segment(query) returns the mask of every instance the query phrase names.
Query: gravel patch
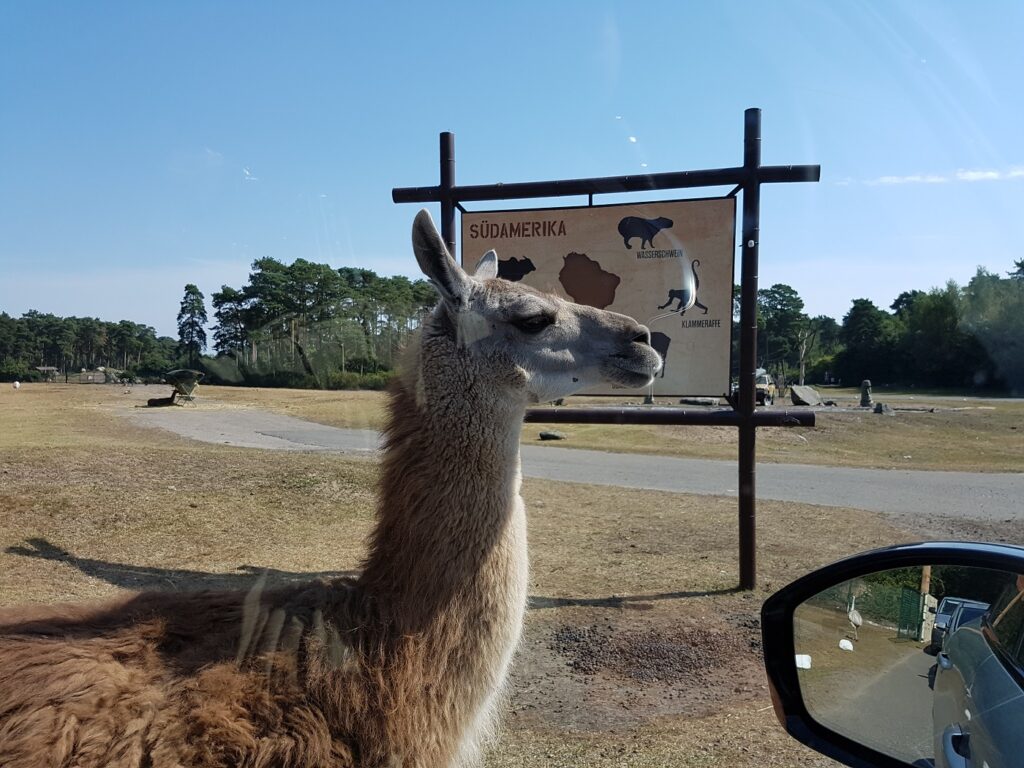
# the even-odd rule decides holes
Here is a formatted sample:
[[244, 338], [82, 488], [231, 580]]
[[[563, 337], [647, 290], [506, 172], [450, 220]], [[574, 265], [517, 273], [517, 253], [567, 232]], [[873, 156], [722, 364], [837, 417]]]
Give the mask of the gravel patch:
[[759, 621], [753, 617], [743, 617], [744, 627], [726, 628], [680, 625], [615, 632], [611, 627], [594, 624], [588, 626], [560, 625], [553, 632], [548, 647], [566, 659], [566, 665], [576, 674], [589, 676], [605, 673], [642, 682], [655, 682], [667, 684], [706, 683], [713, 672], [724, 667], [733, 666], [739, 656], [760, 659]]

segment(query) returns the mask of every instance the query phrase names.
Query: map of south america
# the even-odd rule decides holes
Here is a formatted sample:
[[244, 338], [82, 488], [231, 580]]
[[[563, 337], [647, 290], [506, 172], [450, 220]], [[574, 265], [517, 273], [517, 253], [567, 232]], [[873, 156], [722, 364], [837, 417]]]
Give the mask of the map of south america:
[[614, 302], [616, 290], [622, 280], [619, 276], [603, 269], [599, 262], [582, 253], [570, 252], [564, 259], [564, 264], [559, 274], [559, 281], [566, 292], [576, 303], [604, 309]]

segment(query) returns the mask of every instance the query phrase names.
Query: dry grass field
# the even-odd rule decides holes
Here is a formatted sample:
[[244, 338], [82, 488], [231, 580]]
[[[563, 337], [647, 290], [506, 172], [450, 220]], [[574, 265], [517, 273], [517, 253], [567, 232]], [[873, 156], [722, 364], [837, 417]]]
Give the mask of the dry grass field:
[[[890, 402], [897, 410], [894, 416], [883, 416], [856, 408], [858, 397], [851, 389], [828, 394], [839, 404], [836, 409], [818, 411], [815, 428], [767, 428], [758, 430], [758, 461], [838, 466], [984, 472], [1024, 472], [1024, 400], [969, 400], [964, 398], [875, 394], [878, 402]], [[735, 459], [737, 450], [736, 430], [713, 427], [663, 427], [572, 424], [556, 425], [526, 424], [523, 430], [523, 441], [538, 442], [537, 434], [549, 426], [569, 436], [557, 446], [606, 450], [613, 444], [616, 451], [715, 459]], [[337, 392], [207, 387], [202, 389], [204, 400], [239, 407], [260, 407], [332, 426], [377, 429], [383, 420], [384, 393], [369, 392]], [[573, 397], [566, 408], [584, 405], [637, 405], [638, 398], [601, 398]]]
[[[830, 766], [835, 764], [789, 740], [774, 721], [760, 663], [758, 612], [765, 595], [808, 570], [853, 552], [909, 538], [878, 514], [767, 501], [759, 502], [759, 589], [751, 594], [731, 591], [736, 579], [735, 500], [528, 480], [523, 488], [529, 512], [532, 566], [531, 603], [524, 640], [515, 668], [502, 738], [488, 755], [487, 766]], [[7, 384], [0, 391], [0, 604], [100, 599], [126, 589], [174, 590], [213, 586], [245, 587], [264, 571], [274, 580], [304, 579], [356, 569], [372, 518], [377, 470], [372, 460], [317, 453], [279, 453], [188, 441], [163, 431], [142, 427], [122, 417], [145, 398], [165, 395], [163, 387], [126, 395], [116, 386], [27, 385], [15, 393]], [[202, 394], [221, 407], [260, 406], [329, 423], [369, 427], [379, 424], [382, 401], [376, 394], [203, 389]], [[684, 454], [695, 441], [679, 439], [677, 449]]]

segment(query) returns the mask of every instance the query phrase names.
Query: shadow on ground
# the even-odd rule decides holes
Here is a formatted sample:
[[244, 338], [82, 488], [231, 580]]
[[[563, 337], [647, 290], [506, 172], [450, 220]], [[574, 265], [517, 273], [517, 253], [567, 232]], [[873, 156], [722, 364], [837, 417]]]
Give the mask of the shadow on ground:
[[735, 594], [740, 592], [738, 587], [726, 589], [698, 591], [682, 591], [641, 595], [617, 595], [600, 598], [564, 598], [533, 596], [529, 597], [529, 609], [544, 609], [570, 607], [633, 608], [641, 609], [649, 608], [651, 603], [655, 601], [672, 600], [719, 595]]
[[5, 551], [11, 554], [58, 562], [71, 566], [86, 575], [128, 590], [184, 591], [202, 589], [226, 590], [249, 589], [257, 578], [265, 577], [269, 585], [286, 585], [320, 579], [328, 580], [357, 575], [357, 571], [294, 572], [254, 566], [240, 566], [235, 573], [216, 573], [185, 569], [171, 569], [118, 563], [77, 556], [41, 538], [31, 538], [23, 545], [10, 546]]
[[[78, 556], [42, 538], [31, 538], [23, 545], [9, 546], [5, 551], [10, 554], [62, 563], [78, 570], [84, 574], [121, 588], [136, 591], [154, 590], [167, 591], [184, 591], [202, 589], [227, 590], [248, 590], [256, 579], [265, 577], [269, 585], [286, 585], [321, 579], [326, 580], [356, 576], [360, 572], [351, 570], [343, 571], [297, 572], [250, 566], [240, 566], [235, 573], [216, 573], [185, 569], [173, 569], [126, 564]], [[684, 591], [639, 595], [617, 595], [595, 598], [529, 596], [529, 608], [535, 610], [570, 607], [620, 608], [648, 609], [653, 602], [738, 593], [738, 588], [705, 591]]]

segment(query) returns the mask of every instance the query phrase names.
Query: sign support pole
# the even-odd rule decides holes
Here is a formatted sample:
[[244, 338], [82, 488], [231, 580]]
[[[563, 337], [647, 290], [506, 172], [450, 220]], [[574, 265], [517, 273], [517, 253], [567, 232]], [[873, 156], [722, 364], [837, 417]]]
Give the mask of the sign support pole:
[[745, 111], [744, 134], [744, 177], [743, 185], [739, 387], [737, 408], [742, 416], [738, 430], [739, 562], [739, 587], [747, 591], [756, 587], [756, 428], [752, 418], [756, 407], [757, 315], [759, 220], [761, 139], [761, 109], [752, 108]]
[[453, 192], [455, 185], [455, 138], [453, 132], [442, 132], [440, 136], [440, 186], [442, 195], [441, 200], [441, 216], [440, 221], [442, 237], [452, 257], [456, 259], [455, 226], [455, 199]]

